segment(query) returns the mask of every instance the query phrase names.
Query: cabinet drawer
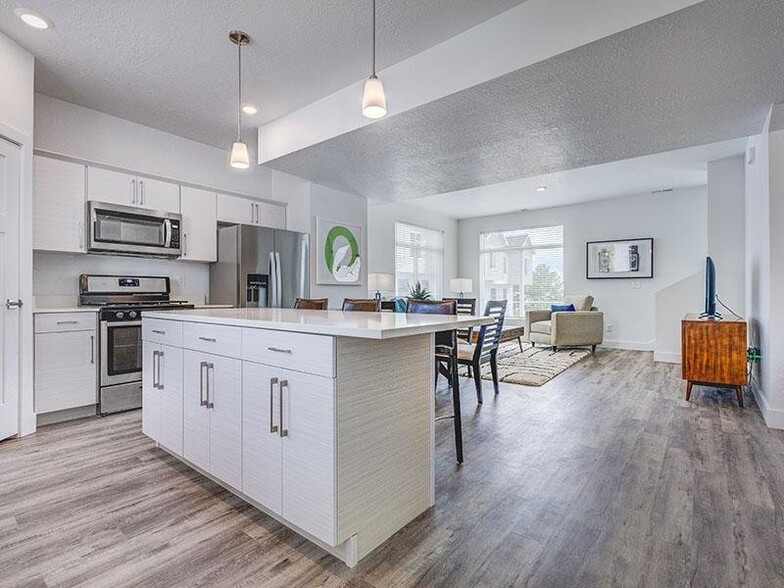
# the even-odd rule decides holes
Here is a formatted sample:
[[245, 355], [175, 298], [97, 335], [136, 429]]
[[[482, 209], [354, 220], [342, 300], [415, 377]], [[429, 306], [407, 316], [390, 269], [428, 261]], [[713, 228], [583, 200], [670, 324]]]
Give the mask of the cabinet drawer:
[[240, 358], [241, 339], [240, 328], [220, 325], [201, 323], [184, 323], [184, 342], [187, 349], [195, 350], [233, 358]]
[[93, 312], [78, 312], [70, 313], [67, 312], [63, 313], [57, 313], [35, 314], [35, 333], [59, 332], [70, 331], [96, 330], [97, 322], [97, 315]]
[[143, 341], [145, 341], [169, 345], [175, 347], [182, 347], [183, 335], [183, 323], [176, 321], [170, 321], [159, 319], [150, 319], [144, 318], [142, 324]]
[[291, 369], [297, 371], [330, 377], [335, 377], [334, 358], [334, 339], [328, 336], [316, 335], [250, 328], [242, 328], [242, 359], [258, 363]]

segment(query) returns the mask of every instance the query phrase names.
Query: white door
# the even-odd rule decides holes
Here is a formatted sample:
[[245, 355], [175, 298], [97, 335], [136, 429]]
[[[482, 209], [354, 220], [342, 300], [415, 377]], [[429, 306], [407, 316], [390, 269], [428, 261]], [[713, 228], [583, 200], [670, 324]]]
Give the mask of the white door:
[[19, 216], [20, 198], [20, 163], [21, 159], [19, 147], [0, 138], [0, 440], [18, 434], [19, 412], [19, 383], [20, 310], [17, 304], [20, 295], [19, 260], [20, 220]]
[[281, 369], [243, 361], [242, 370], [243, 383], [242, 388], [243, 403], [242, 408], [243, 421], [242, 426], [242, 492], [277, 514], [281, 512], [281, 441], [279, 426], [279, 381]]
[[187, 350], [184, 352], [183, 367], [183, 388], [184, 410], [183, 445], [183, 456], [199, 468], [209, 472], [209, 436], [210, 432], [209, 421], [210, 414], [206, 404], [206, 379], [207, 366], [211, 358], [208, 354]]
[[96, 330], [88, 330], [35, 333], [35, 413], [40, 414], [84, 406], [97, 404], [97, 361]]
[[213, 355], [209, 360], [207, 383], [208, 410], [210, 414], [209, 431], [209, 473], [237, 489], [241, 487], [242, 437], [241, 433], [242, 421], [242, 364], [240, 360]]
[[142, 433], [159, 442], [160, 430], [161, 395], [158, 387], [159, 376], [158, 369], [158, 356], [162, 347], [158, 344], [143, 340], [142, 372], [143, 376], [142, 397]]
[[286, 229], [286, 206], [263, 202], [259, 202], [257, 205], [257, 221], [263, 226], [282, 229]]
[[219, 193], [217, 196], [217, 221], [222, 222], [236, 224], [258, 224], [257, 217], [257, 203], [247, 199]]
[[178, 213], [180, 212], [180, 189], [178, 184], [147, 178], [138, 178], [139, 192], [138, 204], [144, 208], [159, 211]]
[[138, 205], [139, 194], [138, 181], [136, 177], [130, 174], [92, 167], [88, 167], [88, 200], [93, 200], [101, 202], [130, 206]]
[[182, 249], [182, 259], [196, 261], [203, 261], [212, 262], [217, 261], [217, 232], [216, 209], [216, 194], [211, 192], [184, 186], [181, 189], [181, 201], [180, 205], [183, 223], [181, 243]]
[[80, 253], [85, 253], [85, 165], [40, 156], [33, 156], [33, 200], [34, 206], [33, 249], [40, 250]]
[[160, 430], [159, 443], [168, 449], [182, 455], [183, 427], [183, 350], [163, 344], [159, 349], [158, 364], [158, 377], [160, 397]]
[[335, 436], [334, 379], [291, 371], [282, 371], [280, 384], [283, 406], [282, 471], [282, 514], [284, 518], [331, 545], [335, 542], [335, 497], [334, 492]]

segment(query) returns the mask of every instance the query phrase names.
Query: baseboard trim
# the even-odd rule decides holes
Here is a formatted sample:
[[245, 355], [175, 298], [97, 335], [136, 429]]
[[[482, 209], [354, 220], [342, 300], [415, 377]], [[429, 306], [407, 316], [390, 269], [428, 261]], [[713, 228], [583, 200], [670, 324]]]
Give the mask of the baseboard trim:
[[606, 348], [641, 351], [652, 351], [653, 349], [654, 341], [647, 342], [633, 341], [609, 340], [605, 340], [601, 345]]
[[762, 391], [757, 387], [752, 385], [752, 392], [759, 407], [766, 424], [768, 428], [779, 429], [784, 429], [784, 410], [770, 408], [770, 407]]
[[657, 362], [669, 363], [678, 364], [682, 363], [682, 357], [681, 353], [670, 352], [662, 351], [654, 351], [654, 361]]

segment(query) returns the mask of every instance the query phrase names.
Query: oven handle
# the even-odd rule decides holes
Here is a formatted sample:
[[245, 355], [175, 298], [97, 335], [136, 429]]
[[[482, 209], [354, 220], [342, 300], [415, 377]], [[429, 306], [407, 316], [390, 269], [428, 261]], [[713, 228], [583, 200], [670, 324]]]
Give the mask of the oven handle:
[[120, 321], [110, 322], [103, 320], [105, 321], [100, 321], [108, 327], [127, 326], [142, 326], [142, 320], [136, 321]]

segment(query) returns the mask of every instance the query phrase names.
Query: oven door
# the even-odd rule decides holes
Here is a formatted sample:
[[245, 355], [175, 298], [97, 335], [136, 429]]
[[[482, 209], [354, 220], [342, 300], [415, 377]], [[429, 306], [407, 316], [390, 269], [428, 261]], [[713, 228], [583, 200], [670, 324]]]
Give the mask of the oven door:
[[88, 251], [92, 253], [123, 253], [133, 255], [164, 257], [178, 257], [180, 253], [181, 214], [161, 212], [92, 201], [88, 203], [90, 224]]
[[101, 347], [101, 386], [108, 386], [131, 382], [142, 381], [142, 340], [141, 321], [131, 321], [117, 322], [101, 321], [101, 331], [100, 335]]

